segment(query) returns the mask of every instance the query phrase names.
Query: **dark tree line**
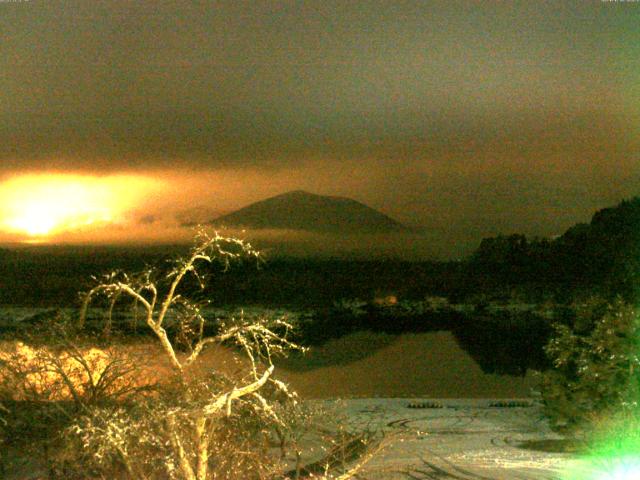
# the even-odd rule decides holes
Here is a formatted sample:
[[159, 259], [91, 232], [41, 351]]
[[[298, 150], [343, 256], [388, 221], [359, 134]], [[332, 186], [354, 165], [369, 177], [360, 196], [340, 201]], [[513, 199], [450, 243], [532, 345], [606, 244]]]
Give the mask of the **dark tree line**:
[[637, 300], [640, 292], [640, 196], [624, 201], [613, 207], [597, 211], [589, 224], [577, 224], [555, 239], [535, 238], [531, 240], [520, 234], [485, 238], [469, 260], [469, 268], [472, 273], [491, 276], [499, 283], [521, 284], [525, 283], [562, 285], [566, 288], [593, 289], [606, 296], [621, 295], [630, 300]]

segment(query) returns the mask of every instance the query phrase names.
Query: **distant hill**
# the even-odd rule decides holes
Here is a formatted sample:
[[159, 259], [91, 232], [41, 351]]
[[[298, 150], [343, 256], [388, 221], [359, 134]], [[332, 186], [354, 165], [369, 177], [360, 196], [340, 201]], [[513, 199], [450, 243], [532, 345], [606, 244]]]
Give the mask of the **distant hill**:
[[614, 294], [619, 293], [631, 298], [640, 299], [640, 197], [623, 201], [615, 206], [596, 211], [589, 224], [580, 223], [571, 227], [562, 235], [554, 240], [542, 239], [528, 239], [523, 235], [515, 234], [484, 239], [470, 260], [477, 269], [501, 275], [513, 282], [532, 280], [561, 281], [574, 286], [585, 285], [597, 285]]
[[355, 200], [343, 197], [318, 195], [299, 190], [275, 196], [249, 205], [241, 209], [218, 218], [209, 223], [221, 226], [238, 227], [257, 229], [285, 229], [332, 233], [383, 233], [409, 231], [408, 227], [366, 205]]
[[557, 258], [573, 263], [574, 267], [581, 269], [592, 278], [607, 276], [609, 280], [618, 283], [624, 278], [637, 285], [640, 272], [640, 198], [637, 197], [624, 201], [613, 207], [601, 209], [594, 214], [589, 224], [578, 224], [572, 227], [554, 242]]

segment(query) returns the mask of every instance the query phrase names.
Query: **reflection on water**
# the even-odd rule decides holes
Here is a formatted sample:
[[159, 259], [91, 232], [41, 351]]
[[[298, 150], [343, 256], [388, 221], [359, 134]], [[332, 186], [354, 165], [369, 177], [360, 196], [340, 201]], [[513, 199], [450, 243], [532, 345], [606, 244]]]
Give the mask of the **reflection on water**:
[[458, 325], [452, 330], [459, 345], [475, 360], [485, 373], [491, 373], [515, 375], [525, 375], [528, 369], [544, 370], [550, 366], [542, 348], [548, 341], [552, 332], [549, 321], [531, 316], [527, 318], [521, 318], [517, 321], [506, 318], [500, 319], [485, 317], [479, 317]]
[[356, 332], [312, 348], [306, 358], [297, 357], [279, 362], [277, 367], [280, 377], [289, 382], [304, 398], [352, 397], [415, 397], [448, 398], [515, 398], [528, 396], [537, 383], [531, 372], [519, 377], [485, 373], [471, 356], [463, 350], [451, 332], [438, 331], [426, 333], [394, 335], [369, 332]]

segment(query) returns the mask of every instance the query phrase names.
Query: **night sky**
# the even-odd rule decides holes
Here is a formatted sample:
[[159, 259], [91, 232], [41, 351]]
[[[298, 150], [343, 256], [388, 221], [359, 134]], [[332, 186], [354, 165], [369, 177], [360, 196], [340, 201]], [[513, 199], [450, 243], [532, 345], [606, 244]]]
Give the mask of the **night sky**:
[[110, 1], [0, 0], [0, 181], [0, 198], [28, 194], [10, 187], [26, 173], [36, 180], [78, 178], [106, 189], [121, 179], [136, 192], [118, 193], [128, 222], [160, 225], [169, 217], [195, 207], [223, 213], [272, 195], [295, 189], [354, 198], [410, 225], [424, 227], [438, 251], [458, 252], [485, 236], [506, 233], [553, 236], [579, 221], [587, 221], [595, 210], [640, 193], [640, 2], [579, 1], [575, 2], [340, 1]]

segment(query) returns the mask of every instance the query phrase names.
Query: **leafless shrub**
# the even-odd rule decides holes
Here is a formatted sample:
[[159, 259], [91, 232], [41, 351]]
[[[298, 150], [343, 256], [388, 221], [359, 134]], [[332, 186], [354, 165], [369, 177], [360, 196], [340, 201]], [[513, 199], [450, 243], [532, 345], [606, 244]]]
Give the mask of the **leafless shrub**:
[[141, 381], [143, 374], [139, 356], [120, 348], [113, 344], [96, 344], [95, 339], [80, 335], [69, 326], [68, 318], [61, 314], [57, 314], [48, 325], [27, 333], [21, 340], [6, 342], [4, 347], [0, 352], [0, 399], [16, 401], [37, 402], [72, 402], [77, 409], [90, 405], [112, 401], [122, 401], [138, 393], [150, 391], [153, 386], [148, 382]]
[[[79, 415], [83, 415], [100, 405], [125, 402], [153, 392], [153, 384], [145, 379], [138, 356], [134, 352], [111, 345], [96, 343], [95, 339], [81, 335], [68, 325], [67, 319], [59, 313], [45, 324], [26, 329], [20, 334], [20, 340], [4, 340], [0, 349], [0, 402], [4, 403], [0, 428], [4, 442], [0, 459], [0, 476], [4, 477], [6, 468], [23, 468], [26, 459], [31, 468], [48, 470], [50, 478], [57, 461], [57, 448], [67, 440], [62, 433]], [[20, 478], [24, 471], [16, 474]]]

